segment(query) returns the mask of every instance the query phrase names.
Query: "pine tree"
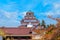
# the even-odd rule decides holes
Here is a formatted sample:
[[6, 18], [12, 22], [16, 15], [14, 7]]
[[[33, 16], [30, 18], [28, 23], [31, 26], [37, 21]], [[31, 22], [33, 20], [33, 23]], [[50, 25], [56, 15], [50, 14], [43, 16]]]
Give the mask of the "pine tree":
[[44, 20], [42, 20], [41, 26], [45, 26], [43, 27], [46, 28], [46, 25]]
[[55, 25], [54, 24], [50, 24], [50, 27], [51, 25], [54, 29], [55, 27]]
[[49, 26], [51, 25], [47, 25], [47, 29]]

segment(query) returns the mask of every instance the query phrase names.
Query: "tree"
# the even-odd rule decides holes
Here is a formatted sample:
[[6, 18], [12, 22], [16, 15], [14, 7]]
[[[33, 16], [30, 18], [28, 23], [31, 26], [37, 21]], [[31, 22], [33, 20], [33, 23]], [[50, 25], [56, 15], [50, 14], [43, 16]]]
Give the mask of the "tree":
[[49, 26], [51, 25], [47, 25], [47, 29]]
[[46, 28], [46, 25], [44, 20], [42, 20], [41, 26], [45, 26], [43, 27]]
[[54, 24], [50, 24], [50, 27], [51, 25], [54, 29], [55, 27], [55, 25]]

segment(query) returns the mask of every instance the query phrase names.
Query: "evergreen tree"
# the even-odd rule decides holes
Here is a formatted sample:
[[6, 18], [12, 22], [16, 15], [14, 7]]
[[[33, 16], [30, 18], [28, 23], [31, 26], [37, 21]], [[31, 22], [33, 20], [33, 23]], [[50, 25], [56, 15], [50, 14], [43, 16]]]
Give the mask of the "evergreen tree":
[[42, 22], [41, 26], [45, 26], [43, 27], [46, 28], [46, 25], [44, 20], [42, 20]]
[[49, 26], [51, 25], [47, 25], [47, 29]]
[[54, 29], [55, 25], [54, 24], [50, 24], [50, 27], [51, 25]]

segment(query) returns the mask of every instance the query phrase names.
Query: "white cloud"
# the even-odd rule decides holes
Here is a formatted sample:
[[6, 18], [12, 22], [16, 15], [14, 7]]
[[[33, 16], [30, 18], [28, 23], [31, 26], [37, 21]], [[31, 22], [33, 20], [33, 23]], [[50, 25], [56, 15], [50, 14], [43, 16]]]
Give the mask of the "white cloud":
[[60, 15], [60, 3], [53, 2], [52, 4], [53, 6], [52, 5], [52, 10], [50, 10], [50, 11], [45, 13], [45, 15], [50, 15], [58, 17], [56, 16]]
[[14, 18], [12, 19], [17, 18], [18, 14], [18, 11], [13, 12], [9, 12], [4, 10], [0, 10], [1, 13], [7, 18], [12, 18], [10, 19]]
[[22, 15], [25, 16], [26, 14], [26, 12], [22, 12]]
[[53, 4], [55, 8], [56, 9], [60, 8], [60, 3], [53, 3]]
[[[0, 21], [0, 26], [7, 26], [5, 27], [10, 26], [19, 26], [20, 25], [20, 21], [17, 20], [18, 16], [18, 11], [13, 12], [3, 11], [5, 10], [0, 10], [0, 12], [4, 15], [2, 17], [6, 17], [2, 19], [1, 17], [0, 20], [1, 22]], [[1, 15], [1, 14], [0, 13], [0, 15]]]
[[17, 11], [13, 12], [9, 12], [4, 10], [0, 10], [0, 11], [3, 15], [3, 17], [7, 17], [5, 19], [3, 18], [4, 19], [0, 18], [1, 23], [0, 21], [0, 26], [4, 26], [9, 27], [7, 26], [12, 27], [12, 26], [15, 27], [20, 25], [20, 20], [19, 22], [20, 18], [18, 21], [18, 16], [21, 15], [19, 16], [23, 18], [26, 14], [27, 11], [23, 12], [20, 12], [20, 13]]
[[51, 12], [48, 12], [44, 14], [48, 15], [46, 16], [50, 15], [50, 16], [55, 14]]
[[49, 12], [46, 12], [45, 15], [48, 16], [49, 15], [54, 17], [58, 17], [60, 15], [60, 11], [58, 12], [59, 11], [51, 12], [53, 11]]
[[20, 17], [24, 18], [24, 16], [25, 16], [27, 11], [23, 11], [25, 12], [20, 12], [19, 15]]
[[0, 10], [0, 12], [2, 12], [4, 16], [6, 16], [8, 18], [11, 16], [9, 12], [2, 10]]

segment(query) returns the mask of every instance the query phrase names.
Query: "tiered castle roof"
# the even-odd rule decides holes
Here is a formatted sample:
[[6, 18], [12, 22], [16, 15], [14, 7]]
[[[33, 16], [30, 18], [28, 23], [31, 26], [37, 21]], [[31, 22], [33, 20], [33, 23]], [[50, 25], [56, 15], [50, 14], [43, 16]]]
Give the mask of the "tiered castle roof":
[[24, 26], [27, 26], [30, 22], [33, 26], [37, 26], [39, 23], [39, 22], [35, 17], [33, 12], [27, 12], [25, 17], [23, 17], [25, 18], [21, 20], [21, 24]]

